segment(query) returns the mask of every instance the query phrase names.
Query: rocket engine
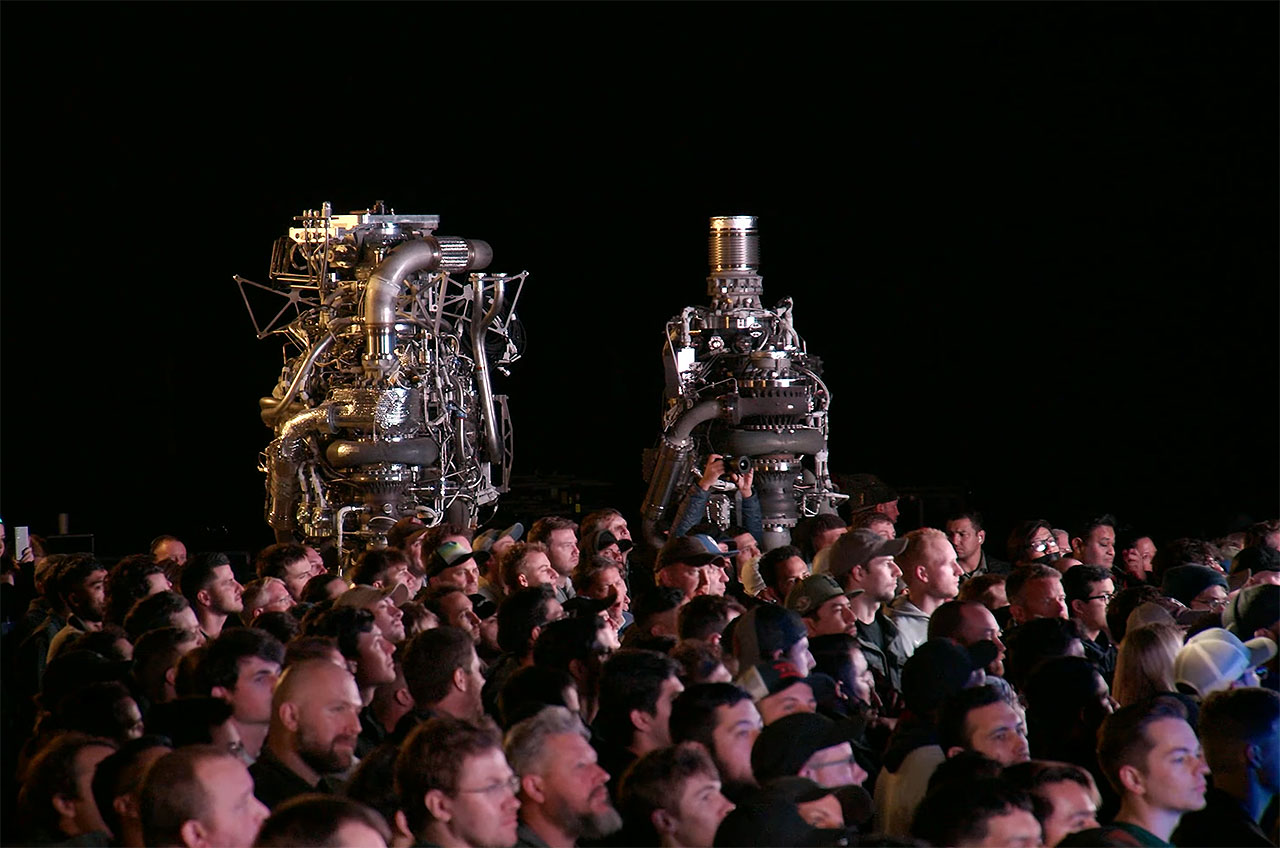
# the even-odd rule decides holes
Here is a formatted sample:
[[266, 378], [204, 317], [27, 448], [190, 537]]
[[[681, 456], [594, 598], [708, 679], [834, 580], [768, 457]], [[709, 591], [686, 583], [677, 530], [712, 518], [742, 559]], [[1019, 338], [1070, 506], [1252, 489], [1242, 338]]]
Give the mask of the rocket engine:
[[[793, 325], [793, 304], [789, 297], [771, 309], [762, 304], [763, 282], [758, 272], [759, 256], [757, 218], [749, 216], [711, 218], [709, 242], [710, 274], [706, 281], [711, 307], [685, 307], [666, 327], [664, 407], [661, 436], [656, 447], [645, 452], [645, 478], [649, 486], [641, 509], [645, 539], [659, 548], [685, 491], [698, 479], [708, 454], [717, 453], [750, 463], [762, 509], [765, 534], [762, 550], [789, 543], [790, 531], [802, 517], [833, 511], [848, 496], [837, 492], [828, 472], [828, 411], [832, 397], [821, 379], [821, 360], [811, 355]], [[725, 529], [741, 507], [733, 483], [720, 482], [709, 500], [706, 518]]]
[[[260, 339], [277, 334], [286, 340], [285, 362], [272, 394], [260, 399], [260, 416], [275, 436], [259, 457], [259, 468], [266, 476], [266, 519], [278, 541], [334, 542], [345, 557], [384, 543], [386, 531], [401, 517], [415, 516], [429, 527], [447, 520], [475, 527], [508, 487], [512, 457], [512, 436], [505, 395], [494, 395], [490, 378], [520, 358], [525, 336], [514, 311], [527, 274], [484, 273], [493, 255], [486, 241], [437, 236], [438, 215], [399, 215], [379, 202], [367, 210], [334, 216], [330, 204], [303, 213], [273, 247], [268, 286], [235, 276]], [[247, 289], [265, 290], [285, 301], [264, 327], [255, 316]]]

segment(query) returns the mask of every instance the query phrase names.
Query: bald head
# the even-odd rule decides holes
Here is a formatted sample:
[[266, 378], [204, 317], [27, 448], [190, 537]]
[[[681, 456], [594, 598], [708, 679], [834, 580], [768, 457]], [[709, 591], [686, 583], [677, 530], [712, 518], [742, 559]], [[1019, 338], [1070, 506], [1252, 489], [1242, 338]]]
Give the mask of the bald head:
[[354, 678], [348, 669], [326, 659], [314, 658], [294, 663], [288, 667], [280, 677], [273, 695], [273, 716], [278, 717], [282, 706], [286, 704], [297, 704], [315, 701], [346, 689], [348, 684], [355, 688]]
[[361, 696], [351, 672], [325, 659], [308, 659], [290, 666], [280, 680], [274, 693], [271, 723], [267, 743], [272, 752], [292, 770], [314, 784], [320, 775], [336, 773], [347, 769], [351, 764], [360, 727], [358, 715], [362, 707]]

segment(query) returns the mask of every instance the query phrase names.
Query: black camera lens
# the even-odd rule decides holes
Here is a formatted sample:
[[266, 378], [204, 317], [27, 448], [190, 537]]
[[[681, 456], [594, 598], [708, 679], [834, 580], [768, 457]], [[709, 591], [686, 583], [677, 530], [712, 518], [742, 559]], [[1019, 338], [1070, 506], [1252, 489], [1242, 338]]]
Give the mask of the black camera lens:
[[722, 457], [726, 474], [732, 474], [741, 475], [745, 474], [751, 470], [752, 465], [750, 457], [744, 456], [734, 456], [731, 455]]

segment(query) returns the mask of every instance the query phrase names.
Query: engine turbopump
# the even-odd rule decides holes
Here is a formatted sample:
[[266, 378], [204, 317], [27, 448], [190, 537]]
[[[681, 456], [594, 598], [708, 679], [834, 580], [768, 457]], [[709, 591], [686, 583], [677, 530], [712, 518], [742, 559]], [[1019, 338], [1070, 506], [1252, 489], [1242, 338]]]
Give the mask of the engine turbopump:
[[[484, 241], [437, 236], [438, 215], [396, 215], [379, 201], [372, 209], [334, 216], [329, 203], [294, 218], [299, 224], [274, 243], [269, 287], [235, 276], [260, 338], [278, 333], [293, 345], [271, 396], [260, 399], [260, 416], [276, 436], [260, 456], [259, 469], [266, 474], [266, 518], [278, 541], [334, 541], [346, 557], [384, 543], [386, 531], [400, 518], [414, 516], [430, 527], [447, 520], [473, 527], [508, 487], [512, 456], [511, 432], [505, 396], [492, 394], [491, 371], [501, 371], [520, 358], [524, 335], [514, 311], [527, 271], [516, 275], [480, 273], [491, 261], [491, 247]], [[245, 286], [281, 295], [287, 300], [265, 327], [259, 326]]]
[[[765, 550], [790, 542], [790, 529], [803, 517], [834, 510], [847, 496], [836, 491], [828, 472], [828, 412], [831, 396], [821, 377], [821, 361], [809, 353], [792, 323], [793, 303], [788, 297], [771, 310], [762, 305], [763, 280], [758, 274], [758, 219], [749, 215], [710, 219], [708, 295], [712, 298], [710, 308], [688, 307], [668, 322], [666, 330], [663, 431], [657, 447], [645, 453], [646, 482], [650, 483], [642, 510], [645, 539], [657, 548], [685, 489], [700, 476], [700, 463], [711, 453], [749, 457], [755, 472], [753, 484], [762, 504]], [[724, 529], [741, 506], [731, 484], [722, 483], [709, 500], [707, 517]]]

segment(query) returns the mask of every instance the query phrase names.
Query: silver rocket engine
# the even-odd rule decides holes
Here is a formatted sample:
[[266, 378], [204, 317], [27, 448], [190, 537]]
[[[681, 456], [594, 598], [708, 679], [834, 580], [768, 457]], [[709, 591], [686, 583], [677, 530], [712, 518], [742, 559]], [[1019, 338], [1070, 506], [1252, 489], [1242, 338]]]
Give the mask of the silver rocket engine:
[[[449, 520], [474, 527], [508, 487], [512, 457], [511, 429], [505, 396], [493, 393], [491, 377], [520, 358], [524, 337], [514, 309], [527, 274], [484, 273], [493, 256], [486, 241], [437, 236], [438, 215], [399, 215], [379, 202], [370, 209], [336, 216], [329, 205], [304, 212], [273, 248], [268, 286], [235, 276], [260, 339], [276, 334], [286, 341], [283, 369], [271, 394], [260, 399], [260, 416], [275, 436], [260, 456], [259, 468], [266, 476], [266, 519], [278, 541], [332, 541], [345, 557], [384, 543], [386, 531], [400, 518], [414, 516], [430, 526]], [[262, 291], [281, 297], [269, 305], [274, 317], [260, 324], [248, 294]]]
[[[655, 448], [646, 451], [644, 466], [648, 490], [641, 510], [646, 541], [658, 548], [688, 487], [697, 480], [709, 454], [717, 453], [747, 460], [754, 469], [754, 489], [760, 498], [765, 532], [764, 551], [789, 542], [791, 529], [802, 517], [832, 511], [848, 497], [835, 489], [828, 471], [828, 411], [832, 397], [821, 379], [821, 361], [810, 354], [793, 325], [793, 303], [788, 297], [771, 309], [762, 305], [763, 279], [758, 273], [759, 253], [757, 218], [749, 216], [711, 218], [709, 244], [708, 308], [688, 306], [667, 323], [664, 351], [665, 380], [662, 434]], [[704, 517], [723, 528], [734, 522], [742, 502], [731, 483], [723, 482], [713, 491]]]

